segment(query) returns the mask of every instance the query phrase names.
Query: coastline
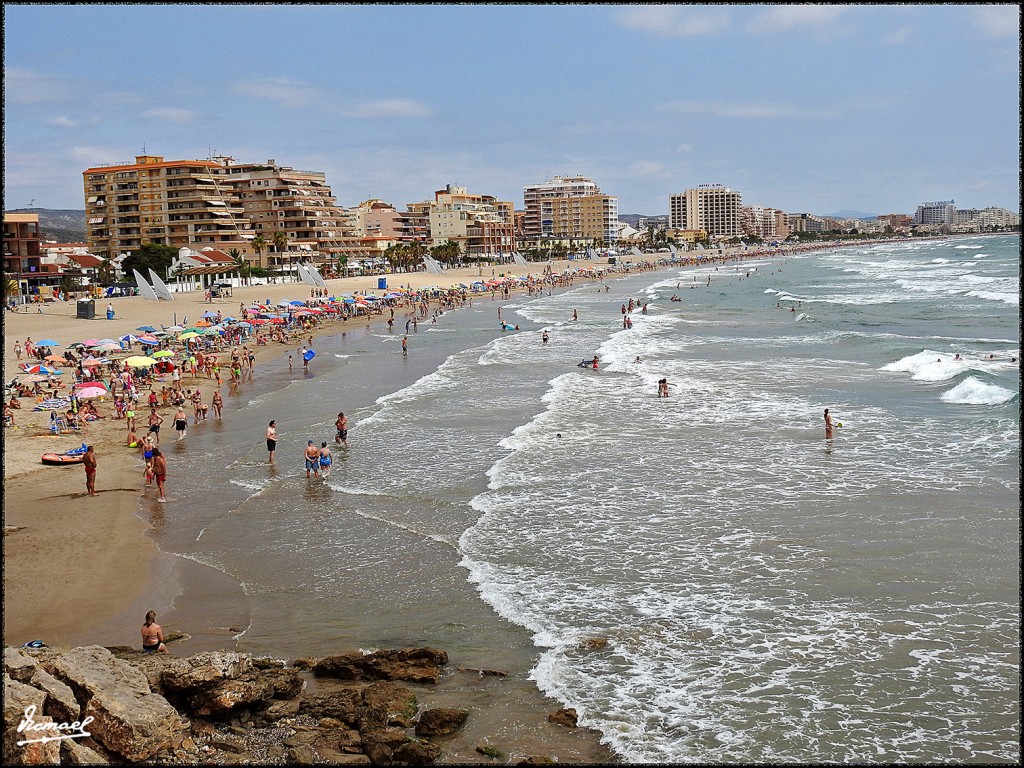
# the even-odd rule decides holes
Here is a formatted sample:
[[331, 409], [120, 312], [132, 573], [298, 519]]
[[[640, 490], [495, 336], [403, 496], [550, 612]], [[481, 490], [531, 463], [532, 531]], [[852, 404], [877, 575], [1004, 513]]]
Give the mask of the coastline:
[[[140, 506], [141, 466], [137, 452], [124, 447], [123, 422], [105, 418], [98, 426], [90, 425], [83, 440], [96, 443], [101, 460], [97, 499], [85, 497], [81, 471], [74, 467], [51, 468], [38, 465], [38, 446], [68, 448], [75, 438], [46, 436], [36, 439], [22, 426], [14, 436], [5, 435], [5, 524], [20, 528], [5, 535], [4, 597], [10, 596], [4, 620], [4, 639], [13, 645], [39, 638], [52, 646], [94, 642], [107, 645], [125, 644], [146, 609], [167, 610], [179, 593], [183, 568], [204, 567], [161, 552], [151, 538]], [[5, 330], [5, 382], [14, 377], [12, 339], [23, 340], [26, 333], [36, 339], [47, 336], [67, 343], [86, 324], [92, 334], [95, 321], [80, 321], [48, 306], [45, 315], [9, 315]], [[133, 331], [139, 324], [154, 323], [154, 313], [197, 316], [210, 307], [198, 294], [178, 294], [173, 306], [157, 305], [137, 297], [113, 300], [117, 316], [114, 321], [103, 320], [95, 332], [115, 336]], [[292, 284], [235, 288], [233, 298], [214, 303], [227, 312], [243, 300], [304, 298], [307, 285]], [[474, 267], [439, 276], [422, 273], [387, 275], [388, 281], [413, 286], [467, 282], [476, 277]], [[374, 291], [377, 277], [330, 280], [329, 292]], [[534, 689], [535, 697], [517, 691], [517, 707], [553, 711], [554, 703]], [[485, 694], [454, 684], [438, 694], [456, 699], [501, 695], [497, 689]], [[257, 368], [291, 349], [291, 345], [275, 344], [257, 348]], [[594, 740], [584, 761], [606, 761], [613, 758]], [[760, 258], [770, 254], [733, 252], [725, 258]], [[576, 261], [553, 264], [554, 271], [581, 266]], [[242, 401], [253, 397], [249, 385], [241, 384]], [[182, 387], [206, 384], [206, 379], [187, 379]], [[330, 325], [315, 329], [315, 336], [333, 333]], [[386, 324], [386, 314], [369, 318], [371, 323]], [[222, 643], [230, 645], [232, 635], [226, 631]], [[156, 321], [170, 324], [172, 317], [156, 317]], [[19, 411], [19, 426], [30, 412]], [[59, 474], [60, 485], [49, 483]], [[59, 616], [60, 628], [50, 625]], [[816, 250], [841, 246], [832, 243]], [[60, 600], [51, 599], [59, 590]]]

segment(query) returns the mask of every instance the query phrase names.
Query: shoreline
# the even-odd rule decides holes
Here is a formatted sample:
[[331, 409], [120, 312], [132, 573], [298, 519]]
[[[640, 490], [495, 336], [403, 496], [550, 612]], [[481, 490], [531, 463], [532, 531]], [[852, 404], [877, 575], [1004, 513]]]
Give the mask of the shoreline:
[[[186, 567], [206, 568], [174, 554], [162, 552], [148, 533], [153, 527], [142, 507], [139, 457], [136, 452], [123, 446], [123, 422], [106, 419], [82, 439], [96, 443], [100, 461], [97, 499], [88, 499], [83, 491], [68, 490], [82, 481], [82, 472], [73, 467], [44, 468], [27, 445], [51, 447], [74, 442], [74, 437], [32, 439], [27, 433], [5, 441], [5, 460], [16, 443], [25, 455], [5, 464], [5, 524], [20, 527], [9, 534], [5, 526], [5, 597], [12, 596], [4, 616], [4, 637], [13, 645], [39, 638], [51, 645], [61, 643], [123, 645], [147, 608], [168, 611], [181, 593]], [[66, 331], [81, 333], [81, 322], [69, 317], [70, 327], [48, 306], [46, 315], [19, 315], [31, 322], [5, 325], [5, 382], [13, 378], [14, 365], [9, 364], [12, 339], [23, 340], [29, 323], [33, 339], [44, 335], [66, 343], [71, 340]], [[152, 310], [158, 307], [167, 314], [171, 308], [133, 297], [113, 300], [118, 316], [114, 321], [103, 321], [115, 337], [145, 322], [153, 323]], [[235, 301], [271, 297], [274, 301], [300, 297], [309, 286], [294, 284], [234, 288], [233, 298], [213, 303], [231, 309]], [[472, 268], [436, 275], [421, 273], [388, 275], [388, 280], [417, 287], [476, 277]], [[376, 277], [330, 280], [329, 292], [373, 291]], [[271, 344], [256, 348], [257, 370], [291, 350], [292, 344]], [[780, 257], [812, 249], [806, 247], [787, 251], [728, 253], [723, 261]], [[176, 306], [197, 316], [210, 307], [197, 294]], [[241, 401], [226, 398], [229, 411], [255, 396], [250, 387], [241, 384]], [[312, 330], [318, 336], [337, 332], [336, 322]], [[72, 478], [57, 489], [49, 483], [36, 482], [34, 478], [58, 479]], [[386, 325], [387, 313], [366, 318], [369, 324]], [[534, 688], [537, 697], [529, 705], [543, 708], [546, 697]], [[45, 624], [56, 616], [63, 622], [59, 633]], [[574, 262], [556, 262], [554, 271], [581, 266]], [[42, 522], [33, 510], [44, 503], [49, 507]], [[654, 267], [657, 271], [686, 268], [685, 263]], [[182, 388], [205, 383], [203, 379], [183, 379]], [[221, 647], [230, 647], [233, 637], [226, 631]], [[165, 442], [170, 413], [160, 409], [165, 418]], [[61, 588], [60, 601], [47, 598]], [[606, 277], [624, 277], [626, 272], [612, 272]], [[841, 246], [830, 244], [812, 250], [826, 250]], [[28, 412], [18, 411], [20, 426]], [[520, 298], [519, 289], [508, 298]], [[191, 609], [181, 606], [182, 616]], [[473, 297], [488, 298], [487, 292]]]

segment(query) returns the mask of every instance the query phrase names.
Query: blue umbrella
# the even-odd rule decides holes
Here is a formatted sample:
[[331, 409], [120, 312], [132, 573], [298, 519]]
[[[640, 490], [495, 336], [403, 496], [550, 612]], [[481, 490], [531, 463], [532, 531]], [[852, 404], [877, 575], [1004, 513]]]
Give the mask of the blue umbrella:
[[50, 339], [46, 339], [35, 342], [35, 346], [62, 346], [57, 342]]
[[146, 332], [152, 333], [157, 331], [157, 329], [153, 327], [148, 325], [144, 325], [137, 328], [136, 330]]
[[143, 339], [138, 339], [139, 343], [146, 345], [154, 346], [159, 344], [158, 341]]
[[218, 313], [210, 311], [207, 311], [200, 316], [203, 318], [209, 318], [216, 317]]

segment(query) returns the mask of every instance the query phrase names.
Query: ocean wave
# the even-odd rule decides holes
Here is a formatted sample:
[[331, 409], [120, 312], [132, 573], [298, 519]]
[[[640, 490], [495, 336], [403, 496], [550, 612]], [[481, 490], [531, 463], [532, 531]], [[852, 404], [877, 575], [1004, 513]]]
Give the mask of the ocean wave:
[[927, 349], [916, 354], [905, 357], [899, 360], [881, 367], [880, 371], [904, 372], [912, 374], [911, 378], [915, 380], [937, 382], [951, 379], [967, 370], [968, 366], [966, 361], [956, 361], [948, 355]]
[[1016, 393], [1004, 388], [991, 384], [986, 383], [972, 376], [970, 376], [943, 394], [940, 399], [945, 402], [958, 404], [981, 405], [997, 405], [1007, 402], [1016, 396]]
[[1018, 293], [1010, 293], [991, 291], [968, 291], [965, 295], [990, 301], [997, 301], [1011, 305], [1019, 306], [1019, 302], [1020, 298]]

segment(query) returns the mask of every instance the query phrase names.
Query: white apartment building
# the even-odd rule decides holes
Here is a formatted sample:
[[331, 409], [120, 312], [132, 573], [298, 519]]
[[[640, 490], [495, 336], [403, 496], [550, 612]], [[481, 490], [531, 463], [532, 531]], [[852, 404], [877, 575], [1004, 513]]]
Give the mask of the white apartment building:
[[914, 225], [952, 225], [956, 223], [956, 213], [955, 200], [928, 202], [918, 205], [914, 217]]
[[670, 228], [680, 230], [705, 230], [711, 238], [727, 238], [741, 235], [740, 218], [741, 194], [719, 184], [702, 184], [683, 193], [670, 195]]

